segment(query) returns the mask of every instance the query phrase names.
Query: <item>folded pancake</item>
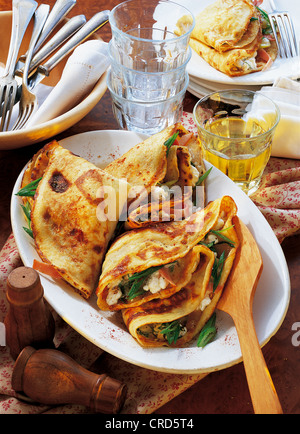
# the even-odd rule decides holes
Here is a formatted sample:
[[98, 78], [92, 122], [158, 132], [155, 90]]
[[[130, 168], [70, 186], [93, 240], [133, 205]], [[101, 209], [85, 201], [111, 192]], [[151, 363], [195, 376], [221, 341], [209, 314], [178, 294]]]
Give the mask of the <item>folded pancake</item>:
[[[42, 177], [49, 163], [49, 161], [53, 151], [61, 145], [55, 140], [48, 143], [35, 154], [29, 162], [24, 172], [23, 177], [21, 183], [21, 188], [23, 188], [32, 182], [37, 180]], [[23, 197], [23, 201], [26, 202], [28, 201], [32, 206], [33, 202], [33, 197]]]
[[[31, 211], [31, 226], [37, 252], [42, 260], [52, 266], [64, 280], [74, 287], [85, 299], [89, 298], [97, 285], [101, 269], [102, 262], [109, 242], [114, 232], [121, 210], [127, 199], [128, 185], [122, 180], [118, 180], [89, 162], [73, 154], [57, 144], [51, 149], [48, 162], [40, 180], [35, 194]], [[116, 200], [111, 209], [107, 209], [105, 199], [106, 192], [112, 192]], [[37, 166], [38, 157], [33, 165]]]
[[[257, 11], [251, 0], [218, 0], [205, 8], [201, 13], [196, 16], [195, 22], [195, 26], [191, 34], [192, 38], [198, 40], [220, 52], [237, 47], [247, 45], [252, 42], [256, 35], [258, 30], [258, 23], [251, 18], [257, 17]], [[181, 33], [185, 26], [187, 18], [185, 15], [177, 22], [178, 33]]]
[[[127, 229], [140, 227], [161, 221], [172, 221], [176, 215], [173, 211], [175, 207], [179, 214], [188, 215], [187, 202], [190, 198], [189, 207], [191, 209], [192, 199], [203, 207], [205, 202], [205, 182], [200, 180], [205, 171], [205, 166], [203, 162], [201, 149], [197, 137], [192, 133], [188, 131], [180, 124], [175, 124], [132, 148], [124, 155], [107, 166], [105, 170], [117, 177], [126, 179], [133, 187], [132, 202], [129, 201]], [[200, 187], [196, 193], [196, 185]], [[185, 187], [191, 188], [184, 192]], [[173, 194], [177, 189], [177, 195]]]
[[197, 40], [191, 38], [190, 43], [191, 47], [206, 61], [214, 68], [232, 77], [245, 75], [247, 74], [264, 70], [270, 62], [275, 60], [277, 56], [277, 47], [275, 41], [270, 41], [270, 45], [261, 50], [260, 46], [260, 42], [255, 41], [248, 46], [240, 49], [235, 49], [222, 53], [218, 53], [218, 52]]
[[[244, 75], [263, 70], [271, 66], [277, 55], [277, 47], [267, 14], [248, 0], [219, 0], [209, 6], [200, 13], [196, 18], [196, 25], [191, 35], [190, 44], [194, 51], [199, 55], [214, 68], [232, 77]], [[182, 17], [177, 24], [178, 28], [177, 34], [181, 34], [185, 27], [187, 17]]]
[[203, 183], [198, 181], [200, 177], [200, 173], [204, 173], [203, 164], [202, 164], [199, 171], [192, 163], [191, 153], [187, 147], [174, 144], [169, 149], [167, 160], [167, 170], [163, 181], [156, 186], [152, 186], [150, 194], [142, 196], [129, 208], [128, 219], [126, 226], [127, 229], [141, 227], [156, 224], [157, 222], [176, 221], [180, 220], [192, 214], [193, 202], [196, 207], [196, 195], [198, 192], [197, 186], [199, 185], [199, 193], [197, 197], [197, 203], [204, 207], [204, 190]]
[[[141, 345], [145, 347], [171, 346], [175, 346], [182, 342], [183, 335], [187, 332], [186, 324], [182, 320], [187, 318], [188, 315], [198, 308], [205, 295], [207, 286], [209, 282], [214, 261], [214, 255], [212, 251], [203, 246], [195, 246], [193, 250], [199, 257], [197, 267], [194, 273], [199, 276], [197, 285], [190, 288], [185, 287], [168, 298], [162, 299], [155, 299], [139, 306], [122, 310], [122, 315], [124, 322], [130, 333], [138, 342]], [[177, 335], [178, 339], [171, 339], [169, 334], [169, 342], [162, 332], [167, 325], [176, 321], [175, 325], [178, 330]]]
[[218, 222], [220, 218], [220, 214], [229, 210], [236, 209], [234, 201], [228, 195], [212, 202], [186, 219], [178, 222], [160, 223], [156, 225], [129, 231], [124, 234], [114, 241], [107, 253], [103, 264], [102, 271], [96, 292], [97, 296], [97, 303], [100, 309], [113, 311], [125, 308], [138, 306], [156, 298], [164, 299], [171, 296], [187, 285], [198, 264], [199, 258], [193, 249]]
[[209, 231], [201, 242], [193, 248], [194, 253], [198, 253], [200, 257], [197, 267], [187, 285], [167, 299], [155, 299], [139, 306], [122, 310], [123, 320], [132, 336], [144, 347], [159, 347], [163, 346], [180, 347], [184, 346], [200, 333], [203, 327], [211, 317], [214, 312], [233, 264], [239, 242], [233, 224], [236, 212], [236, 208], [233, 203], [227, 202], [227, 206], [223, 207], [218, 220], [213, 229]]
[[[184, 189], [184, 192], [177, 188], [173, 187], [169, 191], [162, 188], [153, 191], [150, 197], [150, 199], [146, 198], [146, 203], [140, 205], [128, 214], [128, 220], [125, 225], [125, 229], [140, 228], [147, 226], [155, 225], [159, 222], [163, 222], [178, 221], [191, 215], [193, 211], [193, 190], [192, 188], [188, 190]], [[199, 202], [203, 203], [203, 195]]]
[[234, 49], [221, 53], [220, 53], [198, 40], [191, 38], [190, 43], [191, 47], [208, 63], [213, 67], [231, 77], [244, 75], [252, 72], [256, 72], [262, 69], [263, 65], [257, 65], [255, 60], [260, 45], [260, 41], [256, 39], [246, 47]]

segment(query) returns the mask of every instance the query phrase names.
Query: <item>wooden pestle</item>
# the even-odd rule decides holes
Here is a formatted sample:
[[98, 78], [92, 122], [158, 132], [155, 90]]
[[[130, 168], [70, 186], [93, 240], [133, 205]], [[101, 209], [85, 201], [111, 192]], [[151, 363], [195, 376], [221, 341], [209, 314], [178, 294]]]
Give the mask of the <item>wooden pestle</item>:
[[39, 274], [32, 268], [23, 266], [15, 269], [9, 274], [7, 281], [7, 289], [6, 296], [9, 303], [9, 311], [4, 321], [6, 332], [6, 342], [10, 350], [12, 356], [15, 360], [24, 347], [30, 345], [40, 348], [53, 347], [53, 339], [55, 331], [55, 325], [53, 317], [43, 298], [44, 292], [43, 288], [41, 284]]
[[36, 350], [29, 346], [23, 349], [16, 361], [12, 376], [12, 388], [17, 392], [21, 392], [36, 402], [48, 405], [71, 404], [77, 404], [86, 406], [96, 413], [116, 414], [120, 411], [126, 398], [127, 386], [105, 374], [98, 375], [83, 368], [69, 356], [55, 349], [42, 349]]

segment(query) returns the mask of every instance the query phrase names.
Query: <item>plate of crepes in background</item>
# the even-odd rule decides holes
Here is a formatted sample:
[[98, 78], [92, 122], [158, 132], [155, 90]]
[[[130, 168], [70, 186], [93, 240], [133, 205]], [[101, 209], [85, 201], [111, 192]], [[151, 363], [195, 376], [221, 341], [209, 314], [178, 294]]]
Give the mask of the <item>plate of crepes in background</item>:
[[[196, 2], [192, 0], [178, 0], [178, 2], [186, 7], [194, 14], [196, 23], [191, 35], [190, 44], [192, 48], [192, 56], [187, 68], [190, 78], [193, 83], [204, 80], [222, 85], [247, 85], [255, 86], [265, 84], [271, 84], [282, 75], [294, 79], [300, 77], [299, 58], [283, 59], [279, 57], [277, 47], [267, 14], [271, 11], [268, 0], [203, 0]], [[278, 10], [289, 12], [294, 24], [297, 39], [300, 40], [300, 3], [296, 0], [276, 0]], [[184, 30], [185, 16], [178, 22], [178, 33]]]
[[235, 327], [230, 317], [216, 308], [232, 266], [239, 243], [234, 226], [236, 215], [246, 224], [258, 243], [264, 266], [254, 300], [254, 319], [260, 345], [266, 344], [279, 328], [287, 311], [290, 295], [289, 275], [282, 249], [267, 221], [248, 197], [228, 178], [202, 158], [197, 138], [180, 124], [176, 124], [149, 138], [129, 131], [96, 131], [79, 134], [58, 142], [53, 141], [36, 154], [20, 174], [13, 191], [11, 205], [11, 217], [14, 236], [22, 259], [25, 265], [39, 270], [46, 300], [67, 323], [95, 345], [121, 359], [138, 366], [162, 372], [177, 373], [192, 373], [210, 372], [231, 366], [241, 361], [241, 352]]

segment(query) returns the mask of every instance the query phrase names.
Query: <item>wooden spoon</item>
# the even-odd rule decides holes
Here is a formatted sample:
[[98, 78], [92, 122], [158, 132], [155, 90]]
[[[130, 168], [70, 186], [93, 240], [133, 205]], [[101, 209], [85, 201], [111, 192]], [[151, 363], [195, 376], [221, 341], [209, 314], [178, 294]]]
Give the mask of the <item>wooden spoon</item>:
[[240, 243], [231, 273], [217, 308], [229, 314], [232, 318], [236, 327], [239, 339], [247, 379], [253, 406], [256, 414], [282, 414], [282, 409], [277, 394], [263, 356], [257, 337], [253, 320], [252, 307], [255, 292], [263, 267], [263, 262], [257, 244], [245, 224], [237, 217], [234, 220], [235, 227]]

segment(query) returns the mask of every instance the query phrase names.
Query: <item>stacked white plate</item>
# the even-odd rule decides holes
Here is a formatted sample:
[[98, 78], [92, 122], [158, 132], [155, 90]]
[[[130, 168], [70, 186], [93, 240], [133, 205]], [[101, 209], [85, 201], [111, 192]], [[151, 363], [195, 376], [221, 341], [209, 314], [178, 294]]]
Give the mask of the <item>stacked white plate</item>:
[[[277, 58], [268, 70], [254, 73], [239, 77], [230, 77], [212, 67], [200, 57], [197, 53], [193, 51], [191, 59], [187, 67], [190, 80], [188, 89], [191, 93], [200, 98], [209, 93], [220, 90], [244, 88], [255, 91], [266, 85], [272, 85], [277, 78], [282, 77], [288, 77], [292, 79], [296, 79], [300, 77], [300, 58], [286, 59]], [[288, 11], [293, 20], [297, 39], [300, 42], [300, 4], [299, 0], [276, 0], [278, 10]], [[214, 0], [203, 0], [196, 2], [193, 0], [174, 0], [178, 3], [186, 7], [193, 13], [195, 17], [206, 7], [216, 1]], [[268, 12], [271, 11], [270, 7], [269, 0], [265, 0], [260, 7]]]

